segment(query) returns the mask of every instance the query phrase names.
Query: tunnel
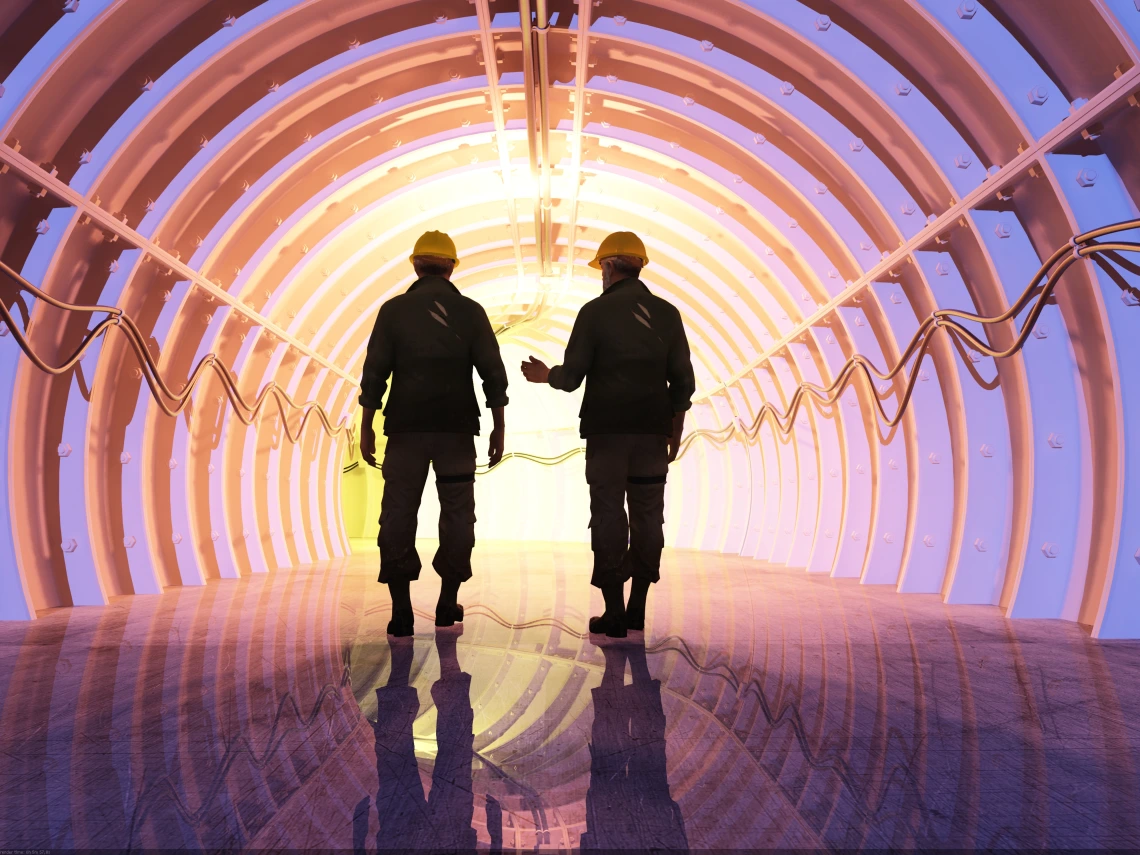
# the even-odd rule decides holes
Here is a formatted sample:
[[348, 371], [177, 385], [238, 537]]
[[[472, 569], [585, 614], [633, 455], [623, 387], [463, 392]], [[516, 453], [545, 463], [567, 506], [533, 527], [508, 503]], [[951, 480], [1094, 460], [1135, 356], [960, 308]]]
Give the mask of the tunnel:
[[[71, 713], [64, 741], [17, 752], [46, 782], [48, 797], [7, 787], [0, 845], [286, 845], [321, 787], [336, 792], [338, 847], [376, 845], [376, 778], [385, 700], [376, 693], [401, 660], [384, 643], [375, 541], [384, 477], [360, 457], [359, 380], [378, 309], [417, 281], [407, 256], [423, 231], [447, 231], [459, 247], [454, 284], [488, 311], [510, 378], [505, 460], [486, 466], [487, 413], [478, 443], [476, 577], [459, 659], [477, 681], [474, 834], [481, 848], [623, 848], [634, 837], [598, 833], [604, 789], [585, 790], [608, 738], [600, 711], [617, 654], [588, 642], [590, 511], [578, 417], [581, 398], [526, 384], [517, 366], [531, 355], [558, 364], [581, 306], [602, 291], [590, 261], [605, 235], [627, 229], [643, 238], [650, 261], [641, 280], [681, 311], [698, 387], [666, 495], [666, 561], [646, 644], [657, 682], [686, 685], [649, 712], [703, 731], [715, 764], [669, 729], [672, 794], [647, 814], [663, 849], [683, 816], [692, 848], [755, 846], [762, 815], [766, 846], [1021, 845], [1140, 845], [1136, 718], [1140, 585], [1140, 0], [5, 0], [0, 6], [0, 506], [0, 731]], [[1054, 821], [1003, 828], [977, 784], [995, 772], [985, 750], [989, 712], [1011, 704], [1012, 743], [1037, 742], [1009, 786], [1020, 793], [1051, 770], [1047, 703], [1035, 694], [1070, 682], [1070, 701], [1095, 704], [1106, 724], [1090, 776], [1106, 789], [1098, 822], [1051, 801]], [[831, 714], [886, 735], [903, 691], [907, 741], [936, 731], [933, 657], [954, 687], [953, 758], [927, 761], [890, 740], [821, 761]], [[410, 685], [422, 681], [415, 756], [440, 769], [445, 695], [429, 696], [435, 648], [418, 635]], [[83, 815], [101, 769], [121, 785], [123, 808], [104, 826]], [[928, 797], [945, 761], [959, 798], [940, 815]], [[105, 769], [74, 747], [86, 726], [111, 743]], [[429, 489], [420, 511], [420, 537], [433, 538], [439, 507]], [[294, 738], [307, 759], [278, 764], [272, 752]], [[216, 758], [174, 763], [201, 736]], [[112, 728], [98, 710], [133, 702]], [[786, 742], [750, 743], [763, 724]], [[729, 818], [696, 820], [716, 802]]]

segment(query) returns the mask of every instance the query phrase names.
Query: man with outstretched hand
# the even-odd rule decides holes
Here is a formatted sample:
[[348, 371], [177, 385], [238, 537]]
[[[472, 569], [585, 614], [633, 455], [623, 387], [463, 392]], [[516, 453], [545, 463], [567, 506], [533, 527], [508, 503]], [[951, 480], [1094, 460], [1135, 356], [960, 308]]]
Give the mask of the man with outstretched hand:
[[432, 564], [443, 581], [435, 617], [436, 627], [447, 627], [463, 620], [463, 606], [458, 604], [458, 587], [471, 576], [471, 555], [474, 545], [476, 455], [474, 437], [478, 435], [480, 412], [473, 385], [473, 371], [478, 371], [494, 424], [489, 446], [490, 465], [495, 466], [503, 456], [507, 378], [494, 333], [483, 306], [461, 294], [449, 280], [458, 261], [454, 243], [445, 233], [427, 232], [417, 242], [410, 259], [418, 279], [407, 291], [382, 305], [367, 347], [359, 402], [363, 410], [360, 448], [365, 461], [375, 467], [376, 442], [373, 423], [391, 377], [391, 390], [384, 413], [384, 431], [388, 438], [382, 468], [385, 482], [378, 539], [381, 555], [380, 582], [388, 585], [393, 607], [387, 633], [398, 638], [414, 635], [410, 583], [419, 577], [421, 563], [415, 545], [418, 512], [430, 465], [434, 468], [440, 505], [439, 547]]
[[[587, 383], [581, 410], [581, 434], [586, 440], [586, 475], [590, 490], [592, 546], [595, 558], [591, 583], [601, 589], [605, 602], [605, 614], [590, 619], [590, 632], [625, 638], [628, 629], [643, 630], [648, 587], [658, 581], [663, 544], [664, 495], [668, 466], [677, 457], [685, 419], [696, 386], [689, 348], [679, 312], [672, 304], [652, 294], [639, 277], [648, 260], [643, 242], [631, 232], [618, 232], [604, 239], [591, 266], [602, 271], [604, 293], [584, 305], [575, 322], [562, 365], [550, 368], [532, 356], [521, 368], [527, 380], [570, 392]], [[624, 582], [632, 578], [628, 607], [624, 600]]]

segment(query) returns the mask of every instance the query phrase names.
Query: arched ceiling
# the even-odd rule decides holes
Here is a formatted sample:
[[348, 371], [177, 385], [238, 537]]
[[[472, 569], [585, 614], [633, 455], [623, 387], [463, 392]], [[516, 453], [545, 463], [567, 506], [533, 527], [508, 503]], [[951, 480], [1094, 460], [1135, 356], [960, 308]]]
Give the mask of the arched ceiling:
[[[679, 466], [670, 495], [672, 544], [735, 552], [961, 602], [1001, 603], [1011, 615], [1080, 619], [1101, 636], [1140, 635], [1133, 605], [1140, 596], [1140, 396], [1123, 366], [1136, 363], [1135, 269], [1073, 267], [1025, 352], [1004, 361], [959, 352], [941, 338], [922, 363], [910, 413], [894, 431], [879, 425], [874, 400], [900, 396], [906, 377], [876, 388], [856, 382], [837, 406], [803, 410], [788, 441], [769, 428], [745, 434], [765, 400], [784, 406], [800, 382], [828, 383], [853, 353], [892, 366], [922, 319], [941, 307], [998, 315], [1021, 293], [1043, 260], [1076, 233], [1136, 216], [1140, 9], [1132, 0], [810, 0], [598, 0], [580, 5], [568, 0], [183, 0], [9, 0], [1, 11], [0, 245], [4, 261], [59, 300], [117, 305], [137, 320], [165, 377], [184, 378], [207, 353], [233, 367], [250, 399], [269, 381], [346, 419], [378, 305], [412, 282], [407, 249], [426, 228], [450, 231], [462, 254], [455, 283], [488, 307], [510, 361], [532, 351], [557, 361], [578, 308], [599, 286], [585, 264], [606, 232], [631, 228], [645, 237], [652, 260], [644, 279], [681, 308], [693, 347], [699, 387], [692, 426], [722, 441], [697, 443]], [[348, 549], [338, 493], [343, 440], [310, 428], [297, 445], [282, 440], [280, 417], [263, 416], [249, 429], [228, 414], [217, 380], [205, 379], [178, 420], [156, 411], [124, 340], [110, 337], [74, 373], [51, 379], [0, 341], [0, 443], [9, 480], [0, 558], [5, 617], [336, 556]], [[573, 405], [543, 399], [513, 375], [512, 450], [553, 457], [576, 446]], [[577, 472], [540, 470], [520, 460], [482, 480], [499, 508], [544, 490], [573, 494]], [[80, 339], [88, 319], [25, 300], [33, 346], [60, 355]], [[528, 526], [528, 537], [578, 537], [565, 512]], [[510, 537], [518, 531], [502, 513], [482, 533]], [[994, 346], [1009, 344], [1013, 326], [990, 327]]]

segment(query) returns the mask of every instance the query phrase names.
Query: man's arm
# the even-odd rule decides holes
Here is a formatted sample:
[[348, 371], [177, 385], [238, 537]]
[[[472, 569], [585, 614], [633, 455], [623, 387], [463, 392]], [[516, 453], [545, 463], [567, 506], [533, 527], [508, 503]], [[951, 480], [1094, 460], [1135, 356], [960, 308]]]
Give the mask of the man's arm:
[[494, 424], [489, 440], [489, 464], [492, 468], [502, 460], [505, 444], [505, 407], [509, 402], [507, 395], [508, 381], [498, 342], [485, 312], [481, 311], [477, 322], [476, 336], [472, 346], [472, 361], [482, 380], [487, 408], [491, 410]]
[[669, 441], [669, 462], [676, 460], [683, 432], [686, 413], [691, 407], [691, 398], [695, 391], [695, 379], [689, 347], [683, 325], [678, 317], [677, 333], [674, 337], [668, 353], [667, 372], [670, 400], [674, 415], [672, 427], [672, 434]]
[[362, 409], [362, 419], [360, 441], [360, 448], [363, 459], [371, 466], [376, 467], [375, 453], [376, 445], [373, 423], [375, 412], [381, 409], [383, 399], [394, 362], [393, 340], [386, 332], [385, 309], [381, 307], [369, 340], [363, 372], [359, 402]]
[[592, 366], [594, 351], [592, 324], [580, 312], [575, 321], [565, 353], [563, 365], [550, 368], [532, 356], [529, 361], [522, 364], [522, 371], [528, 381], [534, 383], [547, 383], [554, 388], [569, 392], [576, 390], [581, 384]]

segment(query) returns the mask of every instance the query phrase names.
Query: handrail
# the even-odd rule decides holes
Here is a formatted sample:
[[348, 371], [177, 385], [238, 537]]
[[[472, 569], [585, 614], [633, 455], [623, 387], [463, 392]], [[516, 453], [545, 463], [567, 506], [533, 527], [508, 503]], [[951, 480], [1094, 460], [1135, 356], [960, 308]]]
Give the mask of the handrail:
[[[237, 378], [229, 368], [220, 362], [214, 353], [207, 354], [198, 363], [180, 392], [175, 392], [163, 378], [146, 345], [145, 337], [133, 319], [121, 309], [113, 306], [72, 304], [56, 299], [30, 282], [6, 264], [0, 261], [0, 270], [20, 287], [42, 301], [56, 308], [88, 314], [108, 314], [84, 336], [79, 346], [61, 365], [51, 365], [35, 353], [25, 334], [16, 323], [8, 307], [0, 300], [0, 317], [22, 351], [38, 369], [54, 376], [62, 375], [73, 369], [97, 338], [113, 328], [123, 333], [140, 364], [141, 370], [156, 404], [168, 416], [176, 416], [190, 404], [192, 393], [207, 369], [212, 369], [221, 382], [236, 417], [247, 427], [254, 422], [271, 396], [281, 416], [284, 433], [290, 442], [297, 443], [310, 418], [315, 415], [326, 432], [333, 437], [346, 433], [351, 444], [354, 440], [354, 432], [347, 419], [334, 426], [328, 413], [319, 403], [312, 400], [299, 405], [275, 380], [267, 384], [252, 403], [248, 402], [238, 389]], [[288, 410], [302, 411], [300, 423], [295, 432], [290, 427]]]

